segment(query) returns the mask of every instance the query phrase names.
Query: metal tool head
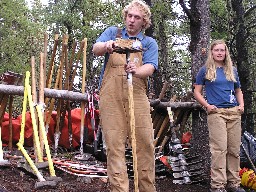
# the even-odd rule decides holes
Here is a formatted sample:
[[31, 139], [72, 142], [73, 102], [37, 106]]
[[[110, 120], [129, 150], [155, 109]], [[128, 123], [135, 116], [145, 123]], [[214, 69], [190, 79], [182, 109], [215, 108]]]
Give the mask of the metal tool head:
[[115, 52], [121, 54], [131, 53], [142, 52], [142, 49], [130, 48], [126, 47], [122, 47], [116, 46], [118, 47], [115, 47], [113, 52]]
[[123, 39], [119, 38], [117, 39], [116, 40], [116, 46], [114, 48], [114, 52], [116, 52], [122, 54], [133, 53], [138, 52], [142, 52], [142, 45], [140, 41], [136, 40], [128, 39]]
[[12, 164], [7, 160], [4, 159], [0, 160], [0, 167], [10, 166]]

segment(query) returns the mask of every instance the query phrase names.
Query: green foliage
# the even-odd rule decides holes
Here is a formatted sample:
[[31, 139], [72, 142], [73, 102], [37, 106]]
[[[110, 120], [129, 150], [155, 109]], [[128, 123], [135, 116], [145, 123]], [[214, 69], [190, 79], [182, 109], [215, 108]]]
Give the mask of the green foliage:
[[210, 1], [210, 5], [211, 21], [211, 38], [214, 39], [227, 39], [227, 38], [229, 35], [229, 29], [228, 31], [229, 25], [229, 18], [230, 14], [227, 8], [225, 0], [213, 0], [215, 1]]
[[[35, 54], [37, 62], [39, 59], [39, 52], [43, 50], [43, 34], [46, 30], [49, 35], [48, 56], [52, 55], [51, 54], [53, 44], [54, 34], [59, 33], [61, 39], [65, 34], [69, 34], [69, 46], [73, 41], [80, 42], [86, 37], [88, 41], [87, 48], [87, 70], [88, 68], [87, 80], [91, 81], [100, 74], [100, 70], [103, 63], [102, 58], [96, 57], [91, 53], [92, 46], [96, 39], [102, 32], [107, 27], [112, 25], [123, 26], [123, 20], [121, 11], [128, 1], [116, 1], [88, 0], [84, 1], [70, 0], [50, 0], [48, 6], [42, 6], [39, 0], [34, 0], [31, 10], [26, 5], [24, 0], [0, 0], [0, 8], [0, 73], [9, 70], [16, 72], [23, 72], [30, 69], [30, 56]], [[152, 19], [154, 26], [154, 36], [158, 43], [160, 52], [159, 63], [159, 68], [161, 81], [175, 79], [175, 86], [174, 93], [177, 95], [182, 95], [191, 88], [190, 67], [190, 54], [188, 50], [188, 43], [190, 39], [189, 21], [185, 13], [180, 9], [177, 13], [178, 2], [169, 0], [152, 0]], [[233, 14], [230, 9], [229, 1], [223, 0], [210, 1], [211, 21], [211, 39], [217, 39], [222, 38], [230, 41], [233, 37], [234, 28], [232, 28]], [[255, 11], [246, 16], [245, 22], [248, 27], [248, 46], [251, 47], [248, 51], [250, 56], [250, 67], [256, 70], [255, 63], [255, 49], [251, 48], [255, 45], [255, 27], [253, 27]], [[247, 11], [255, 4], [255, 0], [244, 0], [244, 5]], [[254, 70], [251, 71], [255, 78]], [[48, 57], [48, 64], [50, 58]]]
[[41, 32], [40, 25], [37, 25], [37, 23], [33, 22], [33, 17], [30, 11], [23, 0], [1, 0], [0, 3], [0, 57], [0, 74], [6, 71], [11, 71], [23, 74], [27, 70], [29, 70], [30, 66], [30, 58], [33, 52], [33, 51], [37, 51], [33, 48], [38, 47], [39, 39]]
[[122, 22], [121, 15], [116, 13], [120, 13], [120, 7], [112, 3], [108, 2], [103, 3], [103, 2], [99, 0], [83, 1], [72, 1], [61, 0], [57, 1], [50, 1], [49, 6], [46, 7], [44, 11], [44, 16], [46, 24], [49, 26], [48, 31], [53, 34], [58, 33], [61, 35], [63, 34], [67, 34], [76, 40], [80, 40], [86, 37], [91, 40], [91, 34], [94, 38], [94, 35], [100, 32], [98, 30], [102, 31], [104, 27], [114, 24]]
[[[159, 46], [159, 66], [160, 78], [159, 82], [169, 81], [173, 86], [166, 95], [169, 99], [174, 95], [175, 95], [179, 98], [183, 96], [191, 88], [190, 69], [191, 68], [190, 59], [188, 62], [187, 60], [189, 53], [187, 50], [187, 45], [189, 34], [189, 26], [186, 18], [183, 12], [178, 8], [178, 4], [179, 3], [167, 0], [161, 1], [154, 1], [152, 8], [153, 21], [154, 25], [154, 36], [155, 36]], [[156, 93], [156, 95], [160, 93]], [[161, 86], [161, 84], [158, 85]]]
[[[91, 50], [92, 46], [96, 39], [103, 31], [107, 26], [116, 25], [121, 26], [122, 22], [121, 10], [122, 8], [119, 4], [107, 1], [96, 0], [80, 1], [73, 1], [59, 0], [57, 1], [50, 1], [49, 6], [45, 7], [43, 15], [44, 21], [48, 28], [48, 32], [51, 39], [56, 33], [60, 34], [60, 39], [65, 34], [69, 34], [69, 42], [74, 42], [72, 41], [81, 42], [85, 38], [87, 38], [87, 67], [88, 71], [87, 76], [87, 81], [91, 81], [95, 78], [95, 74], [99, 74], [102, 63], [99, 59], [98, 63], [100, 64], [97, 68], [93, 64], [95, 59], [92, 54]], [[82, 76], [81, 73], [77, 75]], [[86, 82], [90, 84], [92, 82]]]

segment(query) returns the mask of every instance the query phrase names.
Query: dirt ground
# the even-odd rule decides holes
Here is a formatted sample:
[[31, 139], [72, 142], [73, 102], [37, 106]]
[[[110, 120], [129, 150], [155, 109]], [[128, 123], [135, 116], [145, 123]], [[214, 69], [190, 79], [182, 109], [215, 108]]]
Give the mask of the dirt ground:
[[[5, 154], [4, 158], [11, 164], [7, 166], [2, 166], [0, 161], [0, 192], [41, 192], [45, 191], [50, 192], [110, 192], [110, 185], [107, 180], [106, 175], [102, 174], [96, 174], [97, 177], [89, 177], [84, 175], [74, 174], [69, 173], [54, 164], [55, 175], [54, 179], [61, 179], [54, 186], [44, 185], [48, 182], [40, 182], [36, 175], [31, 173], [25, 166], [19, 166], [22, 164], [19, 162], [27, 162], [24, 158], [20, 159], [22, 156], [20, 152], [13, 155], [13, 153], [9, 156]], [[204, 181], [197, 182], [190, 184], [173, 184], [173, 177], [171, 171], [163, 164], [162, 164], [166, 169], [161, 172], [156, 172], [156, 186], [157, 192], [209, 192], [209, 184]], [[99, 161], [100, 157], [94, 158], [96, 157], [91, 156], [87, 162], [83, 164], [99, 165], [99, 166], [106, 167], [106, 161]], [[50, 178], [51, 173], [48, 166], [38, 169], [44, 178], [47, 180]], [[69, 154], [61, 154], [63, 159], [71, 159], [71, 162], [77, 162], [70, 156], [73, 156]], [[130, 188], [129, 192], [134, 192], [134, 181], [130, 177]], [[159, 161], [156, 162], [156, 167], [159, 166]], [[60, 159], [60, 156], [55, 159]], [[248, 191], [254, 191], [252, 190], [247, 190]]]
[[[51, 186], [48, 185], [44, 186], [45, 182], [39, 182], [39, 180], [35, 174], [33, 174], [26, 168], [18, 166], [20, 160], [15, 158], [13, 160], [13, 154], [11, 154], [9, 158], [4, 157], [12, 164], [6, 166], [0, 165], [0, 192], [32, 192], [36, 191], [41, 192], [45, 191], [50, 192], [110, 192], [110, 186], [108, 182], [106, 177], [97, 177], [93, 178], [79, 175], [71, 174], [60, 169], [55, 166], [54, 167], [56, 178], [62, 180], [57, 182], [57, 185]], [[208, 188], [207, 184], [203, 183], [189, 184], [174, 184], [173, 181], [172, 175], [169, 173], [166, 174], [162, 172], [162, 175], [156, 174], [156, 184], [157, 192], [207, 192]], [[47, 165], [46, 168], [38, 169], [42, 175], [47, 181], [50, 176], [50, 172]], [[133, 179], [130, 179], [130, 192], [134, 191]], [[101, 163], [104, 165], [105, 161]]]
[[[45, 191], [50, 192], [110, 192], [110, 187], [108, 182], [104, 179], [95, 178], [91, 179], [85, 177], [81, 177], [73, 175], [60, 171], [56, 171], [56, 176], [61, 177], [62, 181], [58, 183], [56, 187], [51, 187], [47, 186], [40, 189], [35, 190], [35, 183], [39, 181], [35, 176], [24, 172], [23, 170], [12, 167], [3, 168], [3, 166], [0, 170], [0, 192], [29, 192], [36, 191], [41, 192]], [[173, 184], [171, 178], [167, 178], [163, 179], [156, 179], [156, 187], [158, 192], [206, 192], [208, 191], [207, 187], [199, 184], [183, 185], [177, 184]], [[134, 191], [133, 190], [133, 180], [131, 180], [130, 185], [130, 192]]]

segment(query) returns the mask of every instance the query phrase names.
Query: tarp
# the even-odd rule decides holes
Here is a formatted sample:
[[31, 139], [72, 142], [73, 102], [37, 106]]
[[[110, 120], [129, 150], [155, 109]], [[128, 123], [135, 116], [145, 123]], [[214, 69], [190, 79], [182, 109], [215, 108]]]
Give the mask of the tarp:
[[[78, 108], [71, 110], [71, 114], [72, 136], [72, 147], [76, 147], [80, 146], [80, 138], [81, 116], [81, 108]], [[26, 112], [25, 124], [24, 145], [29, 147], [33, 145], [33, 129], [31, 117], [30, 112]], [[62, 128], [60, 128], [61, 133], [59, 141], [59, 145], [66, 148], [70, 148], [69, 140], [68, 123], [68, 115], [66, 114], [64, 119], [64, 123]], [[87, 112], [85, 115], [84, 127], [86, 131], [87, 135], [84, 135], [87, 144], [91, 144], [94, 140], [94, 136], [91, 124], [91, 113]], [[16, 118], [12, 118], [12, 128], [13, 136], [12, 141], [14, 145], [19, 141], [21, 128], [22, 117], [21, 115]], [[2, 139], [3, 145], [8, 145], [9, 139], [9, 114], [5, 113], [2, 124]], [[57, 113], [58, 112], [54, 111], [51, 116], [47, 137], [48, 137], [48, 143], [53, 145], [54, 141], [54, 135], [56, 124]], [[95, 118], [95, 128], [97, 129], [99, 121], [99, 110], [94, 110]]]
[[[243, 134], [241, 140], [242, 138], [242, 143], [250, 158], [255, 165], [256, 163], [256, 138], [248, 132], [246, 130]], [[249, 161], [242, 146], [241, 145], [240, 153], [240, 157], [241, 163], [245, 163], [245, 164], [249, 162]]]

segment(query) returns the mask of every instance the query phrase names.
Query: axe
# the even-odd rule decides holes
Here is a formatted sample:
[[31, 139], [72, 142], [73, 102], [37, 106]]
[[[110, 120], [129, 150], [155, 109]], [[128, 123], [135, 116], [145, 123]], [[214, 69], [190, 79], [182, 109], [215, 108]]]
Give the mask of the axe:
[[[137, 192], [139, 191], [138, 186], [138, 174], [137, 161], [136, 146], [135, 127], [134, 105], [133, 93], [132, 74], [130, 73], [127, 74], [128, 89], [128, 93], [129, 111], [130, 120], [131, 138], [132, 147], [133, 161], [134, 179], [135, 192]], [[130, 53], [140, 52], [142, 51], [141, 49], [129, 48], [117, 47], [119, 46], [115, 47], [114, 52], [115, 52], [126, 55], [126, 63], [128, 64], [130, 60]]]

